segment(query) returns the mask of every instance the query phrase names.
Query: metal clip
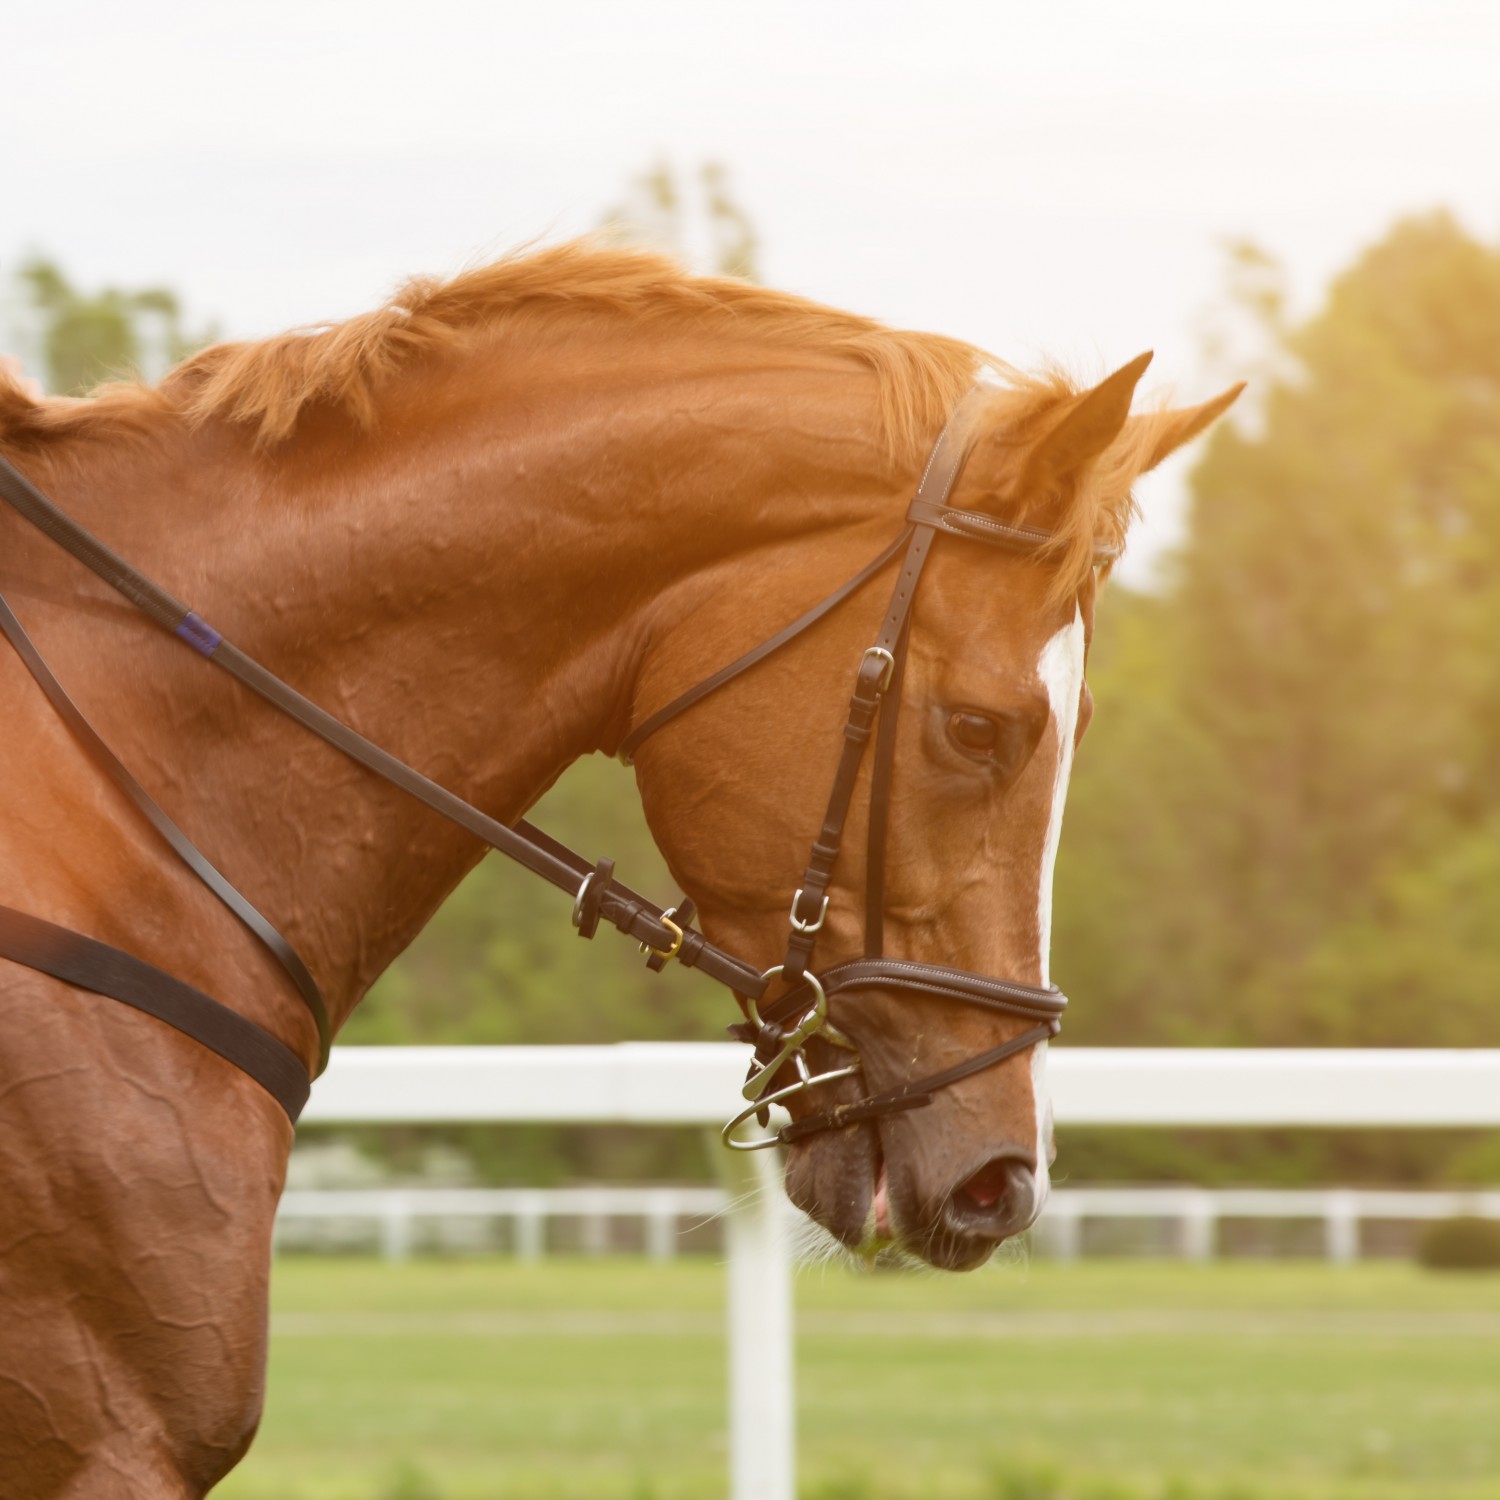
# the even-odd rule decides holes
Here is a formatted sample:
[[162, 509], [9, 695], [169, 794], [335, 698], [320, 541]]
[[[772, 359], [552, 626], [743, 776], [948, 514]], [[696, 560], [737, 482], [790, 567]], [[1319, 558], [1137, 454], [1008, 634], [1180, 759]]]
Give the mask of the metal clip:
[[775, 1105], [818, 1084], [852, 1076], [860, 1071], [860, 1062], [822, 1074], [811, 1074], [804, 1059], [799, 1052], [794, 1061], [799, 1075], [794, 1083], [752, 1102], [729, 1121], [721, 1130], [721, 1143], [731, 1150], [748, 1151], [764, 1149], [781, 1143], [779, 1132], [746, 1140], [736, 1138], [734, 1132], [747, 1121]]
[[[812, 1004], [793, 1029], [782, 1034], [781, 1045], [775, 1055], [747, 1080], [742, 1089], [744, 1099], [759, 1101], [771, 1083], [776, 1072], [795, 1054], [799, 1054], [804, 1043], [821, 1029], [827, 1017], [827, 999], [822, 985], [812, 973], [805, 973], [803, 977], [815, 992]], [[747, 1002], [751, 1017], [757, 1028], [763, 1029], [765, 1024], [760, 1017], [753, 1000]], [[768, 979], [782, 972], [784, 966], [778, 965], [767, 970], [762, 977]]]
[[803, 894], [803, 888], [798, 888], [792, 900], [789, 917], [790, 926], [796, 931], [806, 934], [819, 932], [823, 926], [829, 906], [830, 899], [827, 895], [823, 896], [820, 911], [815, 920], [807, 923], [798, 916], [798, 907]]

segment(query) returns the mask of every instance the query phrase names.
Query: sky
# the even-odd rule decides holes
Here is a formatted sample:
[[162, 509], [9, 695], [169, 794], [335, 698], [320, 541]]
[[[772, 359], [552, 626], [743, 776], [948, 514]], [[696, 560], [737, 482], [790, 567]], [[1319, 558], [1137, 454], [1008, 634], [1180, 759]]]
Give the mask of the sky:
[[[260, 1], [255, 6], [76, 0], [66, 6], [6, 6], [0, 36], [0, 278], [31, 250], [56, 258], [80, 286], [170, 284], [184, 297], [191, 326], [212, 320], [229, 336], [254, 336], [371, 307], [411, 272], [451, 272], [523, 244], [591, 230], [640, 173], [664, 159], [684, 174], [719, 160], [758, 231], [766, 281], [897, 324], [956, 334], [1022, 366], [1054, 361], [1090, 380], [1151, 347], [1157, 356], [1146, 386], [1201, 400], [1232, 376], [1204, 356], [1203, 324], [1223, 301], [1225, 240], [1248, 237], [1284, 262], [1297, 309], [1314, 310], [1329, 279], [1402, 215], [1445, 207], [1486, 240], [1500, 242], [1500, 5], [1491, 0], [1032, 1], [917, 5], [870, 0], [613, 0]], [[1132, 577], [1144, 581], [1180, 525], [1185, 466], [1177, 461], [1139, 488], [1148, 519], [1133, 541]]]

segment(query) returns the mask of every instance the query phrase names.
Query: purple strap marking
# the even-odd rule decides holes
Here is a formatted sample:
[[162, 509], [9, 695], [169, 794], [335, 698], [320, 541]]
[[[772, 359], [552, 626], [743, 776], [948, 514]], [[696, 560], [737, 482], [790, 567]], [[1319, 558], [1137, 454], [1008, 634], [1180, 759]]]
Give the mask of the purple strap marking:
[[211, 656], [222, 640], [222, 635], [195, 613], [189, 611], [174, 630], [176, 635], [205, 656]]

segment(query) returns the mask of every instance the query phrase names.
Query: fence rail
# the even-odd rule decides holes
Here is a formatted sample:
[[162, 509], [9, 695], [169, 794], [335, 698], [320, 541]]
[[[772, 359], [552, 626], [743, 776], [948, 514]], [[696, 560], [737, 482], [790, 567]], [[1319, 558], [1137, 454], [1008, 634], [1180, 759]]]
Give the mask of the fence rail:
[[[1237, 1126], [1500, 1126], [1500, 1050], [1343, 1050], [1115, 1049], [1058, 1047], [1049, 1055], [1048, 1072], [1056, 1118], [1065, 1124]], [[303, 1116], [306, 1122], [600, 1122], [654, 1124], [714, 1124], [731, 1114], [746, 1070], [746, 1049], [734, 1043], [627, 1043], [610, 1046], [502, 1047], [381, 1047], [337, 1049]]]
[[[552, 1189], [522, 1188], [490, 1189], [407, 1188], [288, 1190], [278, 1213], [278, 1236], [293, 1224], [366, 1223], [376, 1226], [381, 1255], [399, 1261], [413, 1253], [418, 1223], [507, 1221], [515, 1256], [530, 1263], [547, 1254], [547, 1224], [553, 1220], [576, 1220], [581, 1227], [579, 1249], [590, 1256], [610, 1250], [609, 1223], [619, 1219], [642, 1224], [645, 1254], [657, 1261], [675, 1256], [684, 1221], [695, 1227], [712, 1220], [727, 1220], [731, 1205], [727, 1193], [716, 1187], [590, 1186]], [[1500, 1191], [1451, 1190], [1287, 1189], [1219, 1189], [1123, 1185], [1054, 1189], [1037, 1231], [1042, 1252], [1065, 1261], [1080, 1256], [1084, 1221], [1169, 1221], [1176, 1225], [1175, 1248], [1186, 1259], [1204, 1261], [1217, 1253], [1217, 1228], [1227, 1220], [1306, 1221], [1321, 1224], [1324, 1255], [1332, 1263], [1347, 1264], [1361, 1257], [1360, 1226], [1366, 1222], [1421, 1222], [1461, 1215], [1500, 1219]], [[798, 1216], [789, 1203], [782, 1206], [788, 1220]]]
[[[1073, 1125], [1500, 1127], [1500, 1051], [1258, 1051], [1060, 1048], [1049, 1059], [1055, 1117]], [[734, 1044], [633, 1044], [604, 1047], [444, 1048], [340, 1048], [302, 1117], [309, 1122], [574, 1122], [714, 1125], [732, 1111], [746, 1067], [746, 1050]], [[731, 1497], [735, 1500], [791, 1500], [794, 1493], [790, 1257], [771, 1152], [720, 1156], [727, 1199]]]

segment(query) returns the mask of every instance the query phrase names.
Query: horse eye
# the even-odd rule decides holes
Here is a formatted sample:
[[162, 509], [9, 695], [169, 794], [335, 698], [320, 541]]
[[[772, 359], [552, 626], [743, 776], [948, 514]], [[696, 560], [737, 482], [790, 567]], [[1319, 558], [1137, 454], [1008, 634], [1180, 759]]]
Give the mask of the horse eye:
[[950, 735], [959, 746], [972, 753], [992, 752], [997, 747], [999, 736], [999, 724], [993, 719], [980, 713], [958, 712], [950, 716], [949, 727]]

